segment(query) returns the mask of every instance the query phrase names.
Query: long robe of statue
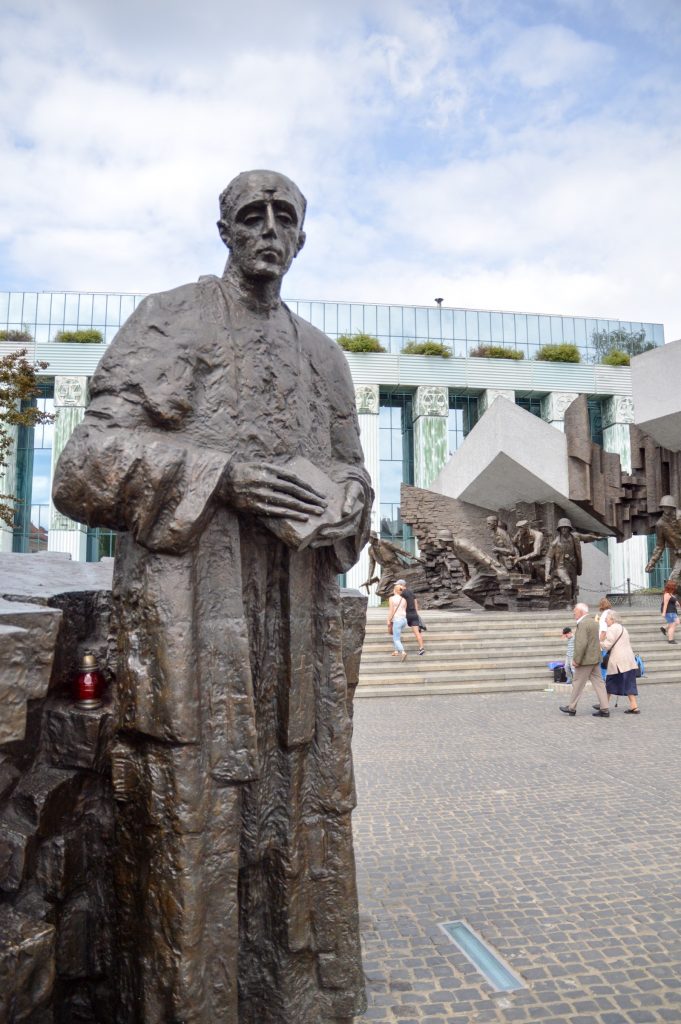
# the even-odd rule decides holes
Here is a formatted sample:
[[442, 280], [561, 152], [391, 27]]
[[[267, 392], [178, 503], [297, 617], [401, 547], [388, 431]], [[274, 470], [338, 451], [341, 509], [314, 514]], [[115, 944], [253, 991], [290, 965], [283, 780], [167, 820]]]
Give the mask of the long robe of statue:
[[[337, 577], [354, 563], [367, 535], [372, 490], [363, 464], [351, 377], [338, 346], [280, 304], [261, 311], [247, 308], [225, 278], [202, 278], [199, 282], [147, 298], [119, 332], [91, 381], [91, 404], [61, 457], [54, 492], [56, 506], [75, 519], [120, 531], [113, 588], [118, 613], [120, 730], [114, 760], [114, 783], [119, 809], [122, 964], [121, 996], [125, 1021], [157, 1024], [309, 1024], [348, 1019], [364, 1010], [350, 813], [355, 803]], [[362, 486], [364, 508], [355, 534], [328, 546], [297, 551], [285, 544], [257, 517], [219, 500], [221, 478], [230, 459], [282, 464], [302, 456], [342, 487], [354, 479]]]

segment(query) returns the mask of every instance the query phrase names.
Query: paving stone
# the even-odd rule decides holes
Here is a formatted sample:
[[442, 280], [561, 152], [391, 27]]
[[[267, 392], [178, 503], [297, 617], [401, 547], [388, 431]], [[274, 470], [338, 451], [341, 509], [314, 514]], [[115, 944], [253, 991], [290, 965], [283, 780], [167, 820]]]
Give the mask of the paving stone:
[[[675, 724], [681, 714], [681, 687], [661, 685], [645, 689], [634, 733], [630, 717], [614, 710], [607, 724], [592, 718], [585, 698], [573, 720], [559, 714], [556, 695], [524, 693], [390, 698], [356, 703], [354, 753], [358, 798], [354, 827], [365, 953], [370, 953], [372, 972], [390, 977], [390, 992], [370, 984], [367, 1019], [404, 1024], [410, 1014], [420, 1022], [519, 1024], [681, 1024], [681, 792], [678, 787], [681, 759]], [[437, 925], [464, 918], [531, 986], [516, 993], [496, 993]]]

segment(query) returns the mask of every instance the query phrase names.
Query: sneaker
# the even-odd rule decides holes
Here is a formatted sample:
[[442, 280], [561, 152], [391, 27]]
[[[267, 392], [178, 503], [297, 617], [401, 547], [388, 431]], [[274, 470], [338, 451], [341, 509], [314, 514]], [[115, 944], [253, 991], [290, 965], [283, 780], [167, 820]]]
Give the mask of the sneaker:
[[660, 626], [660, 630], [666, 638], [667, 632], [667, 628], [664, 626]]
[[677, 643], [677, 641], [673, 639], [667, 641], [669, 642], [667, 643], [676, 645]]
[[425, 655], [425, 648], [422, 648], [417, 651], [418, 656], [422, 656]]

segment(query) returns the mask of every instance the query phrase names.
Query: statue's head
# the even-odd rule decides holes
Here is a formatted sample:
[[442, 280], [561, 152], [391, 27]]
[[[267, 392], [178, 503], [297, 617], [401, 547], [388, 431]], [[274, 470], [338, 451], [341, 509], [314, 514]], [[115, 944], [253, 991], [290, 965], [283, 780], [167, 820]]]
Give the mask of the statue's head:
[[571, 533], [572, 529], [572, 525], [570, 520], [566, 518], [559, 519], [557, 524], [557, 528], [559, 535], [566, 539]]
[[305, 243], [305, 234], [302, 229], [306, 207], [306, 200], [294, 182], [281, 173], [265, 170], [254, 170], [241, 173], [229, 183], [220, 196], [220, 218], [218, 225], [220, 235], [230, 252], [230, 260], [245, 277], [267, 279], [282, 278]]
[[676, 502], [672, 495], [665, 495], [660, 500], [659, 506], [663, 517], [668, 520], [675, 520], [677, 515], [677, 507]]
[[441, 547], [445, 547], [448, 545], [453, 543], [453, 535], [451, 530], [447, 529], [442, 529], [437, 532], [435, 541], [437, 546]]
[[491, 530], [495, 530], [498, 526], [499, 519], [495, 514], [490, 516], [486, 517], [486, 522], [488, 526]]
[[517, 521], [515, 525], [517, 530], [524, 533], [528, 530], [529, 526], [529, 520], [521, 520]]

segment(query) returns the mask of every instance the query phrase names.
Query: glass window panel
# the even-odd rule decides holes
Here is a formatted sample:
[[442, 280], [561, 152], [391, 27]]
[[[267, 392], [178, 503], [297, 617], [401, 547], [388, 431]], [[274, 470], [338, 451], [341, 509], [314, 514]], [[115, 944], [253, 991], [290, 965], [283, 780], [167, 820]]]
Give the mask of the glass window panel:
[[527, 315], [527, 324], [528, 342], [533, 345], [538, 344], [540, 339], [539, 330], [539, 318], [535, 315]]
[[435, 341], [441, 341], [442, 337], [441, 315], [441, 311], [438, 307], [428, 310], [428, 339]]
[[664, 329], [663, 325], [659, 324], [653, 324], [653, 338], [656, 344], [660, 345], [664, 344]]
[[335, 303], [324, 303], [324, 329], [327, 334], [336, 335], [339, 333], [338, 328], [337, 308]]
[[383, 463], [383, 460], [388, 460], [392, 458], [392, 434], [391, 430], [381, 429], [379, 431], [379, 458]]
[[563, 326], [562, 317], [558, 316], [553, 316], [550, 318], [551, 324], [551, 341], [555, 344], [560, 344], [564, 341], [563, 334]]
[[100, 294], [93, 296], [93, 305], [92, 316], [94, 325], [101, 328], [106, 324], [106, 296]]
[[632, 333], [631, 332], [631, 323], [624, 321], [618, 321], [618, 328], [628, 334]]
[[573, 344], [575, 343], [575, 334], [574, 319], [571, 317], [561, 317], [562, 325], [562, 338], [563, 342]]
[[379, 407], [379, 428], [384, 429], [389, 428], [391, 424], [391, 407], [384, 403], [383, 399], [381, 399], [381, 403]]
[[390, 306], [390, 333], [391, 337], [399, 339], [403, 337], [402, 320], [402, 307]]
[[107, 326], [104, 332], [105, 342], [108, 344], [113, 340], [119, 328], [116, 326]]
[[631, 322], [630, 327], [631, 331], [635, 334], [640, 332], [642, 328], [642, 324], [639, 322]]
[[551, 343], [551, 330], [550, 317], [544, 316], [539, 316], [539, 334], [541, 343], [546, 344]]
[[428, 311], [422, 307], [416, 308], [416, 328], [415, 335], [418, 340], [427, 340], [428, 334]]
[[502, 313], [503, 329], [503, 340], [513, 346], [516, 340], [515, 329], [515, 319], [514, 314], [510, 313]]
[[51, 462], [51, 449], [47, 448], [43, 448], [34, 450], [33, 461], [32, 494], [32, 501], [41, 504], [48, 503], [50, 496]]
[[106, 302], [106, 323], [111, 326], [118, 327], [121, 321], [121, 297], [118, 295], [108, 295]]
[[491, 315], [491, 340], [496, 343], [500, 343], [503, 342], [503, 333], [502, 318], [501, 314], [497, 312], [493, 312]]
[[453, 311], [450, 309], [441, 309], [441, 328], [443, 341], [451, 342], [454, 337], [454, 320]]
[[81, 294], [79, 303], [78, 322], [81, 327], [91, 327], [93, 320], [93, 297], [89, 294]]
[[349, 304], [343, 303], [339, 303], [337, 308], [338, 310], [338, 334], [347, 334], [351, 333], [351, 321], [350, 308]]
[[52, 294], [49, 322], [52, 334], [64, 324], [65, 301], [66, 296], [62, 293]]
[[34, 334], [34, 340], [40, 344], [48, 343], [51, 339], [51, 330], [49, 324], [40, 324], [35, 327]]
[[70, 294], [65, 295], [65, 308], [64, 319], [65, 323], [77, 325], [78, 321], [79, 313], [80, 296], [77, 294]]
[[574, 321], [575, 343], [580, 346], [584, 346], [587, 340], [586, 329], [586, 320], [582, 318], [575, 318]]
[[523, 314], [514, 314], [515, 328], [516, 343], [524, 344], [528, 341], [527, 322], [527, 316]]
[[478, 336], [480, 341], [487, 342], [491, 341], [491, 322], [490, 313], [485, 311], [478, 311]]
[[351, 320], [352, 334], [357, 333], [364, 332], [364, 307], [360, 304], [351, 304]]
[[390, 319], [388, 306], [377, 306], [377, 332], [381, 335], [386, 337], [390, 335]]
[[298, 303], [298, 308], [297, 312], [299, 316], [308, 322], [310, 322], [310, 318], [311, 314], [310, 309], [310, 302], [303, 301]]
[[466, 328], [466, 313], [462, 310], [454, 310], [454, 337], [457, 338], [463, 339], [467, 337]]
[[130, 295], [122, 295], [120, 303], [120, 324], [124, 323], [134, 311], [135, 307], [135, 297]]
[[478, 311], [470, 310], [465, 311], [466, 335], [467, 340], [477, 342], [480, 338], [478, 327]]
[[31, 330], [36, 322], [37, 300], [37, 295], [33, 292], [28, 292], [24, 294], [22, 325], [26, 325]]
[[385, 498], [387, 502], [399, 503], [400, 499], [400, 488], [403, 477], [403, 468], [401, 460], [384, 460], [381, 465], [380, 487], [381, 499]]
[[8, 320], [9, 311], [10, 293], [8, 292], [0, 292], [0, 324], [7, 324]]
[[14, 328], [20, 328], [23, 323], [23, 318], [24, 296], [23, 292], [14, 292], [10, 294], [8, 320], [9, 324]]
[[371, 335], [376, 335], [377, 331], [377, 309], [375, 305], [364, 305], [364, 330]]
[[[468, 349], [468, 342], [464, 339], [456, 339], [453, 343], [453, 347], [454, 355], [458, 357], [466, 357]], [[473, 347], [473, 343], [471, 341], [471, 347]]]

